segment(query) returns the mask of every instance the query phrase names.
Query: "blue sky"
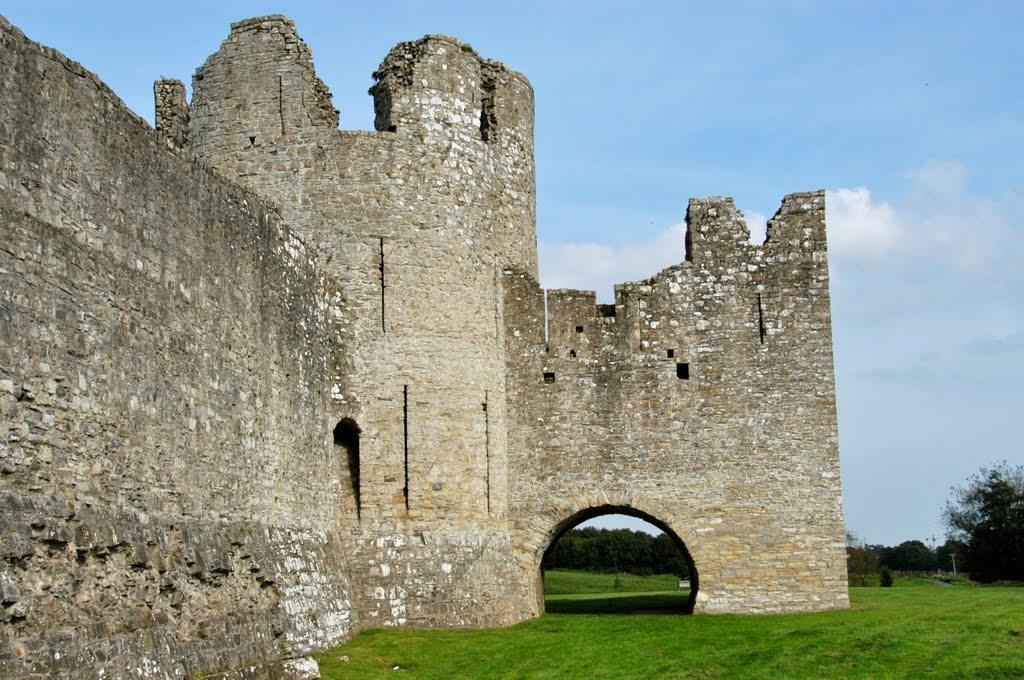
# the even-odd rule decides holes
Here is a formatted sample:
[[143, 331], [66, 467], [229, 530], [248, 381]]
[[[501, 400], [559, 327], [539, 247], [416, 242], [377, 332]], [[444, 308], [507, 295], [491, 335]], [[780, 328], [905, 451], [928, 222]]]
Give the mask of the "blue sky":
[[787, 192], [827, 188], [842, 469], [847, 527], [871, 544], [942, 538], [941, 512], [950, 490], [979, 468], [1001, 459], [1024, 465], [1019, 429], [1024, 395], [1024, 65], [1019, 48], [1024, 2], [842, 2], [422, 2], [358, 3], [276, 2], [53, 2], [4, 1], [0, 12], [34, 39], [61, 50], [98, 74], [132, 109], [152, 121], [152, 80], [171, 76], [185, 81], [228, 34], [230, 21], [279, 12], [293, 17], [332, 93], [345, 129], [372, 129], [371, 73], [393, 44], [429, 33], [450, 33], [528, 76], [535, 88], [539, 234], [543, 284], [596, 289], [600, 298], [610, 301], [613, 283], [646, 277], [682, 258], [682, 221], [689, 196], [733, 195], [756, 234]]

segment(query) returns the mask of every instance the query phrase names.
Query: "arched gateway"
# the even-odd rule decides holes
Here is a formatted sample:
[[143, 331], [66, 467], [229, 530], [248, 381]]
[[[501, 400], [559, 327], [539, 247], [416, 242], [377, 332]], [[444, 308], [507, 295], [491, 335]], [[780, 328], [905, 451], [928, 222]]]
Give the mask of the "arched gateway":
[[656, 527], [670, 537], [686, 562], [689, 574], [690, 594], [685, 610], [689, 612], [694, 611], [699, 589], [699, 574], [697, 566], [685, 542], [671, 525], [655, 516], [629, 505], [612, 505], [607, 503], [581, 509], [573, 513], [563, 520], [556, 523], [546, 535], [539, 540], [543, 547], [536, 562], [537, 580], [535, 584], [540, 599], [538, 603], [540, 610], [544, 609], [543, 599], [544, 595], [542, 563], [544, 557], [565, 533], [590, 519], [613, 514], [632, 516], [643, 520]]

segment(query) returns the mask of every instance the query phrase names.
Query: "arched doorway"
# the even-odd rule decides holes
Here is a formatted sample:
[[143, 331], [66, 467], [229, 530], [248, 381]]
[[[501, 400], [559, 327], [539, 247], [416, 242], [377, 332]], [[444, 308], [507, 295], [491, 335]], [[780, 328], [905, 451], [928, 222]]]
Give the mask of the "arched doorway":
[[[688, 548], [675, 531], [665, 522], [654, 516], [630, 506], [604, 504], [583, 509], [571, 515], [554, 527], [538, 562], [540, 603], [542, 611], [546, 611], [545, 598], [545, 578], [544, 569], [545, 561], [566, 534], [585, 522], [604, 516], [623, 515], [639, 519], [654, 527], [668, 537], [685, 562], [686, 568], [686, 579], [679, 581], [679, 588], [688, 587], [688, 594], [680, 606], [668, 606], [660, 608], [666, 613], [671, 610], [681, 613], [692, 613], [697, 599], [699, 584], [698, 571]], [[623, 614], [629, 606], [636, 605], [636, 611], [645, 611], [642, 597], [634, 602], [623, 602], [623, 606], [614, 606], [609, 599], [608, 610]], [[560, 611], [572, 611], [572, 608], [560, 608]], [[658, 598], [648, 598], [650, 602]]]
[[359, 448], [361, 431], [356, 422], [350, 418], [344, 418], [337, 423], [333, 431], [333, 442], [335, 453], [336, 464], [338, 468], [339, 481], [348, 498], [350, 498], [357, 518], [361, 516], [362, 506], [360, 492], [360, 471]]

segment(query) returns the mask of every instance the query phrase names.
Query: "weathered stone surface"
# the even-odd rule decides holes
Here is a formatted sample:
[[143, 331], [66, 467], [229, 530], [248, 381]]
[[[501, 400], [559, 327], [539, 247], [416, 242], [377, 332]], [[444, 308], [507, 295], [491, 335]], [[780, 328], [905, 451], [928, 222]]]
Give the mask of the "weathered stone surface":
[[0, 434], [0, 676], [15, 678], [317, 677], [306, 656], [370, 626], [503, 626], [541, 612], [540, 559], [560, 530], [582, 518], [613, 508], [651, 518], [685, 544], [694, 567], [695, 609], [710, 612], [808, 611], [847, 606], [822, 192], [786, 196], [763, 246], [749, 245], [745, 223], [728, 198], [697, 199], [690, 203], [684, 261], [644, 281], [618, 286], [615, 306], [597, 306], [592, 291], [541, 291], [537, 279], [532, 88], [523, 76], [444, 35], [396, 45], [375, 74], [376, 132], [341, 131], [328, 91], [290, 20], [272, 15], [242, 21], [195, 75], [191, 104], [174, 80], [156, 83], [157, 131], [136, 118], [92, 73], [0, 22]]
[[298, 659], [287, 660], [282, 665], [282, 671], [286, 676], [295, 680], [314, 680], [320, 678], [321, 676], [317, 662], [311, 657], [303, 657]]
[[155, 124], [157, 132], [174, 148], [182, 148], [186, 145], [188, 138], [188, 127], [190, 115], [184, 84], [177, 80], [159, 80], [154, 83], [155, 115]]
[[338, 326], [326, 305], [339, 294], [271, 205], [168, 147], [92, 75], [57, 53], [29, 42], [7, 23], [0, 24], [0, 221], [3, 237], [0, 247], [0, 432], [0, 571], [5, 598], [0, 646], [0, 677], [84, 677], [105, 669], [107, 677], [172, 677], [237, 667], [253, 659], [268, 660], [343, 640], [353, 628], [349, 583], [329, 488], [308, 481], [329, 476], [330, 453], [324, 436]]

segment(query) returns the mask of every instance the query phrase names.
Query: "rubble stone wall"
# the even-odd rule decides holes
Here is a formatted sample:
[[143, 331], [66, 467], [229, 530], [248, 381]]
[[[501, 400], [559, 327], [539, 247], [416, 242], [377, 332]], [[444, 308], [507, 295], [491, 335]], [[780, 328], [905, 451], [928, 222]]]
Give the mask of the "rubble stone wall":
[[325, 414], [337, 336], [329, 309], [336, 292], [273, 206], [170, 148], [89, 72], [52, 50], [36, 45], [4, 21], [0, 27], [0, 225], [0, 587], [1, 677], [184, 677], [244, 666], [268, 667], [283, 658], [340, 641], [352, 631], [354, 622], [332, 495], [330, 426]]

